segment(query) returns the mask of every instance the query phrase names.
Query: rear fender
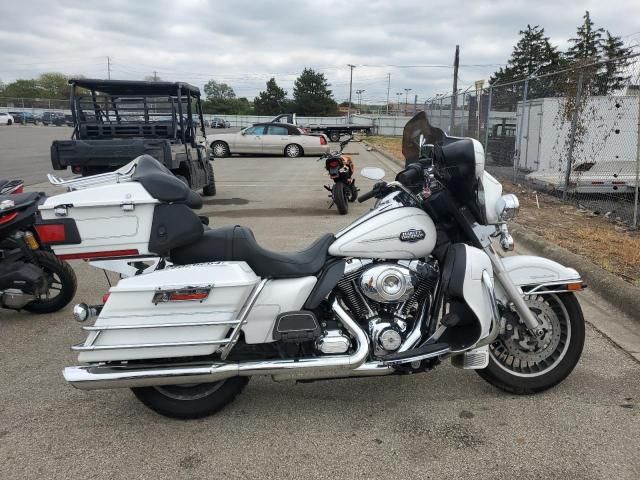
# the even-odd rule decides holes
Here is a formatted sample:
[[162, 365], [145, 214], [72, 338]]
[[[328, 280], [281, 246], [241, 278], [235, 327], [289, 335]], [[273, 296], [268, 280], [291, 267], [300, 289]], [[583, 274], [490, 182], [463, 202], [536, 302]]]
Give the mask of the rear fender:
[[[551, 287], [555, 291], [567, 289], [566, 284], [582, 284], [582, 280], [579, 273], [575, 269], [564, 266], [552, 260], [543, 257], [524, 255], [516, 255], [502, 258], [502, 262], [506, 270], [514, 283], [518, 288], [527, 287]], [[496, 282], [495, 288], [496, 296], [500, 301], [507, 302], [506, 294], [499, 282]]]

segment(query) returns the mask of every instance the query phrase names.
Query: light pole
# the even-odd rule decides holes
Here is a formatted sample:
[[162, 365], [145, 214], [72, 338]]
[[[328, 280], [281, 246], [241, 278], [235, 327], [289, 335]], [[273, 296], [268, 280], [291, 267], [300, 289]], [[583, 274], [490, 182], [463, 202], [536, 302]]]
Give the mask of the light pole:
[[411, 88], [404, 88], [405, 94], [405, 108], [404, 113], [405, 117], [407, 115], [408, 99], [408, 92], [412, 90]]
[[359, 111], [360, 110], [361, 112], [361, 94], [366, 90], [362, 89], [359, 89], [355, 91], [358, 96]]
[[397, 101], [398, 107], [398, 114], [400, 111], [400, 98], [402, 94], [402, 92], [396, 92], [396, 95], [398, 99]]

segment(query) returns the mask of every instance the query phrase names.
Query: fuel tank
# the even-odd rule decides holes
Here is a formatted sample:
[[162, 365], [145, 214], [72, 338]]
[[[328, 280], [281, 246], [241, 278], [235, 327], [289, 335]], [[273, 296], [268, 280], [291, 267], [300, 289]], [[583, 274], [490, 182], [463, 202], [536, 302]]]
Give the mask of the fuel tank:
[[415, 207], [397, 207], [385, 202], [372, 210], [341, 231], [336, 234], [336, 240], [329, 248], [329, 255], [340, 257], [356, 257], [382, 259], [416, 259], [428, 256], [433, 251], [436, 240], [436, 230], [433, 220], [422, 210]]

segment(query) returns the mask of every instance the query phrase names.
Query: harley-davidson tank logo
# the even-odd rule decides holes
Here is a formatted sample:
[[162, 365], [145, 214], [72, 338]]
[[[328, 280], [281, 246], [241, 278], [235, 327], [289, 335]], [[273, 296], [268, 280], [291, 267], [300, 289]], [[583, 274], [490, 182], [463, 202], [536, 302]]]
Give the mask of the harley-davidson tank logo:
[[411, 242], [411, 243], [419, 241], [426, 237], [424, 230], [411, 229], [400, 233], [399, 237], [400, 241], [407, 242]]

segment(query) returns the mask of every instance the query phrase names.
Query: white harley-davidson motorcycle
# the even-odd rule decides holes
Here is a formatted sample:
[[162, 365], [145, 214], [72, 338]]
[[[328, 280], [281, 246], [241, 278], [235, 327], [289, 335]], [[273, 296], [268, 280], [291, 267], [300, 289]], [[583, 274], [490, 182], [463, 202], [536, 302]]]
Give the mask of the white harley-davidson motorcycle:
[[[380, 181], [360, 201], [376, 197], [376, 207], [336, 234], [323, 235], [307, 249], [296, 253], [280, 253], [262, 249], [247, 226], [207, 228], [192, 209], [201, 206], [200, 198], [149, 156], [140, 157], [115, 173], [68, 181], [50, 177], [53, 183], [66, 186], [71, 191], [48, 199], [41, 207], [42, 229], [50, 229], [49, 242], [59, 257], [90, 259], [96, 266], [120, 272], [123, 278], [105, 294], [103, 305], [76, 305], [74, 317], [85, 323], [86, 341], [73, 347], [82, 365], [65, 368], [64, 379], [79, 389], [130, 388], [147, 407], [170, 417], [193, 418], [211, 414], [232, 401], [254, 375], [269, 375], [275, 380], [312, 380], [428, 372], [448, 357], [456, 367], [476, 370], [487, 382], [514, 394], [534, 393], [550, 388], [568, 376], [580, 358], [585, 336], [584, 318], [574, 293], [584, 287], [577, 271], [544, 258], [529, 256], [500, 257], [492, 248], [491, 237], [499, 236], [502, 249], [514, 248], [505, 222], [515, 216], [519, 203], [514, 195], [502, 195], [502, 185], [484, 170], [484, 150], [476, 140], [450, 137], [430, 126], [424, 113], [419, 113], [405, 127], [403, 149], [408, 165], [391, 183]], [[384, 171], [368, 168], [362, 174], [379, 181]]]

